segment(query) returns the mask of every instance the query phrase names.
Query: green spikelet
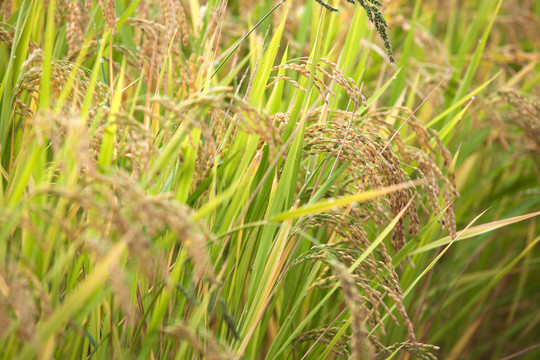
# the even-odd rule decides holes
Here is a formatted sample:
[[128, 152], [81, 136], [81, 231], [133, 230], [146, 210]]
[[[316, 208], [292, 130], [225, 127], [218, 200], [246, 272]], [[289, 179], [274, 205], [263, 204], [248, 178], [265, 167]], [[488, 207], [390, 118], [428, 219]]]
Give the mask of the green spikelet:
[[[393, 55], [392, 47], [390, 41], [387, 31], [388, 25], [380, 9], [383, 5], [381, 1], [375, 0], [348, 0], [346, 1], [355, 5], [357, 1], [360, 6], [364, 9], [369, 20], [375, 27], [378, 33], [382, 39], [384, 44], [385, 49], [390, 61], [395, 62]], [[337, 12], [338, 10], [322, 0], [314, 0], [327, 9], [331, 11]]]
[[329, 10], [334, 12], [338, 12], [338, 9], [335, 8], [322, 0], [314, 0], [317, 2], [325, 8]]

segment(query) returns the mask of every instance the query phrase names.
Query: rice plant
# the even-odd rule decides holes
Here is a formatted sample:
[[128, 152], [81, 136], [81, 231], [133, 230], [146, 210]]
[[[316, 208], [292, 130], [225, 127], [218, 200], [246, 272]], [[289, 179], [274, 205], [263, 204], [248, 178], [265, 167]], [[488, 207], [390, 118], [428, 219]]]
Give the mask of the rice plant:
[[535, 275], [539, 270], [540, 160], [540, 8], [535, 1], [350, 1], [350, 6], [334, 1], [247, 2], [163, 0], [8, 0], [0, 4], [0, 353], [2, 359], [417, 359], [536, 359], [540, 354], [538, 342], [540, 291]]

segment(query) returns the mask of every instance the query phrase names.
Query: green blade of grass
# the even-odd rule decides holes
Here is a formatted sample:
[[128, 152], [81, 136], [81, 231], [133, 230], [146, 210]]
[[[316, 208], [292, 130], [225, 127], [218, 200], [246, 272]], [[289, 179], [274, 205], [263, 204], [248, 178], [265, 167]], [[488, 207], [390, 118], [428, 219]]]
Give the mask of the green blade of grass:
[[269, 221], [280, 221], [312, 215], [335, 208], [337, 208], [348, 205], [352, 203], [358, 203], [382, 196], [392, 192], [403, 190], [418, 185], [418, 182], [408, 183], [390, 186], [380, 189], [364, 191], [353, 195], [349, 195], [334, 199], [324, 200], [310, 205], [306, 205], [297, 209], [286, 211], [276, 215], [270, 218]]
[[500, 228], [532, 218], [540, 215], [540, 212], [533, 212], [533, 213], [522, 215], [507, 219], [501, 220], [496, 221], [484, 224], [469, 228], [462, 232], [461, 236], [457, 239], [452, 240], [450, 236], [447, 236], [410, 252], [411, 255], [422, 253], [451, 243], [455, 241], [460, 241], [480, 235], [489, 232], [493, 231]]

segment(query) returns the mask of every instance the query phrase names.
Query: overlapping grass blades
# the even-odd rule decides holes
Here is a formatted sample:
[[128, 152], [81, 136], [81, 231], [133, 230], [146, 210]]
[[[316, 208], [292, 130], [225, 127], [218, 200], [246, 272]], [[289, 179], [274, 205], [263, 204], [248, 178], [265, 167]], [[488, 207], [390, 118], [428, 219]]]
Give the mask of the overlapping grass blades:
[[[514, 28], [535, 29], [540, 15], [537, 3], [493, 0], [466, 4], [456, 1], [358, 1], [358, 6], [340, 6], [342, 13], [328, 12], [339, 4], [335, 1], [322, 7], [315, 1], [280, 2], [164, 1], [14, 0], [0, 4], [0, 358], [15, 358], [176, 358], [254, 359], [309, 358], [404, 359], [537, 357], [538, 307], [538, 220], [540, 201], [538, 153], [540, 61], [538, 37]], [[450, 16], [439, 16], [446, 7]], [[397, 66], [387, 60], [396, 57]]]

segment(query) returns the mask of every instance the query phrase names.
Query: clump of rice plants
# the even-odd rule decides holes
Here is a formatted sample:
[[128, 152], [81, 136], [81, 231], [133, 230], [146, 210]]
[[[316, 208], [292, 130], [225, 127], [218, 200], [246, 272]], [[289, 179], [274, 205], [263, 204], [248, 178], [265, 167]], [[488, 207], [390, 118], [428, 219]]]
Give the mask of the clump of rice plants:
[[[337, 13], [337, 2], [207, 2], [175, 0], [145, 1], [13, 0], [0, 4], [0, 354], [1, 358], [123, 359], [140, 358], [269, 359], [512, 358], [539, 354], [535, 342], [538, 285], [533, 275], [537, 269], [540, 193], [538, 182], [538, 64], [522, 61], [539, 57], [532, 37], [507, 30], [540, 15], [532, 1], [520, 5], [524, 15], [496, 0], [462, 6], [438, 2], [359, 1]], [[436, 15], [443, 4], [450, 12], [446, 19]], [[400, 65], [395, 67], [390, 38]]]

